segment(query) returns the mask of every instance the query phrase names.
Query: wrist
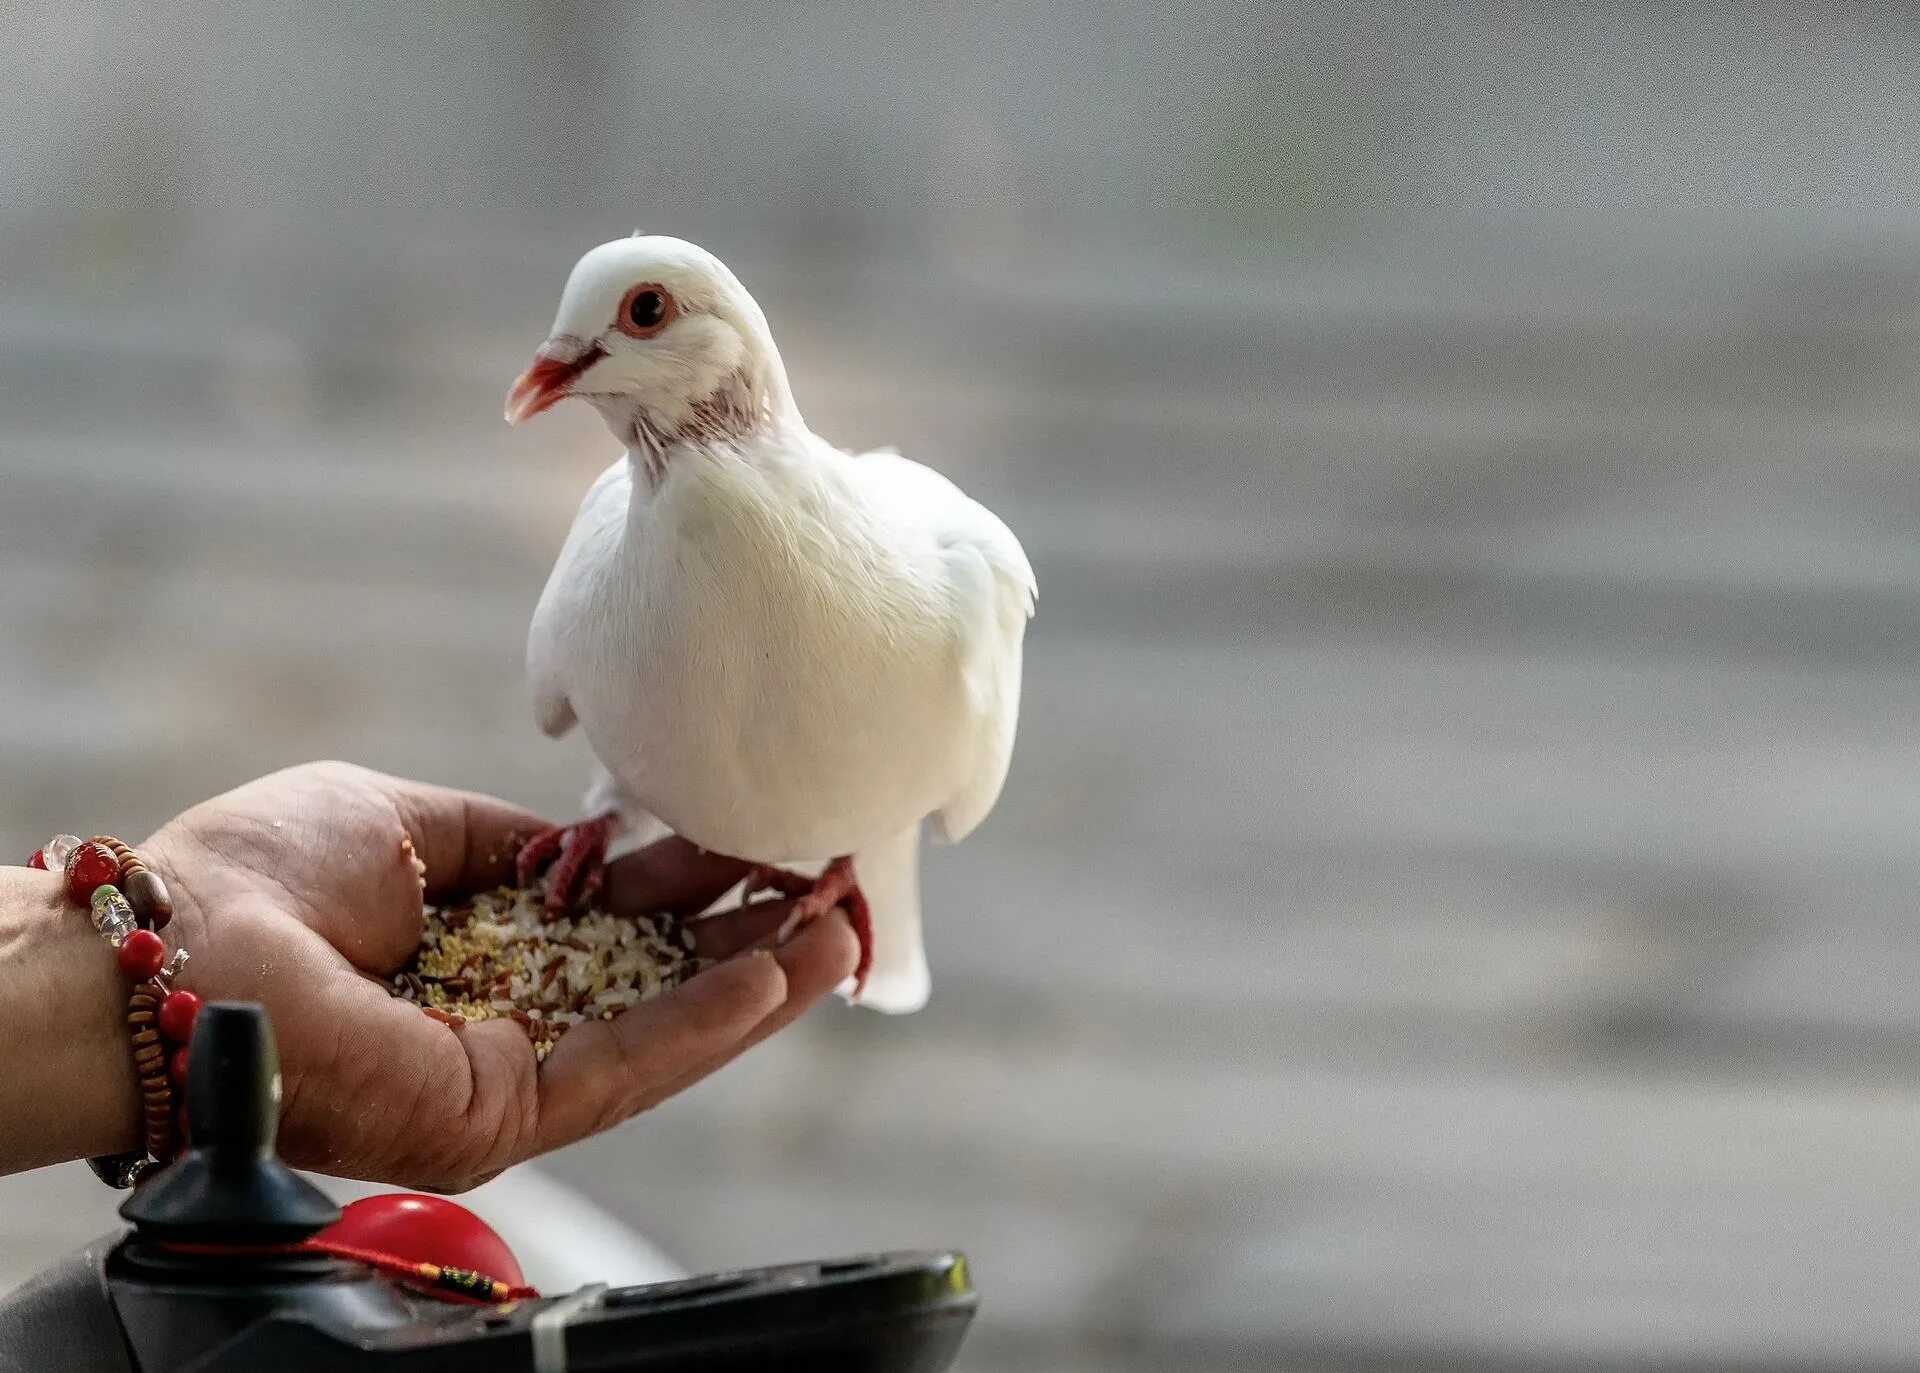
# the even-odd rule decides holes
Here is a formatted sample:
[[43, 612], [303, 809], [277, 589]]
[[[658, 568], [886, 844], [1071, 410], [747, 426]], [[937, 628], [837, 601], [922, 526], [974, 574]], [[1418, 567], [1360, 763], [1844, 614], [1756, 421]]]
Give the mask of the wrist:
[[59, 875], [24, 868], [0, 867], [0, 1007], [0, 1044], [12, 1083], [9, 1098], [34, 1105], [0, 1128], [0, 1170], [5, 1172], [136, 1148], [140, 1141], [139, 1089], [126, 1039], [126, 987], [111, 946], [96, 933], [88, 914], [69, 902]]

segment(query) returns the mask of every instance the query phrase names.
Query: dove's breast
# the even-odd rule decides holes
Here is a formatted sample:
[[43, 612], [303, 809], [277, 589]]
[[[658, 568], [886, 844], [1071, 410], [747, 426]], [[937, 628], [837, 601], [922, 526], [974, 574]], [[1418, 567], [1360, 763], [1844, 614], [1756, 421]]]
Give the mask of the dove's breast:
[[597, 601], [603, 623], [588, 637], [568, 696], [597, 754], [634, 797], [678, 832], [711, 850], [758, 861], [793, 862], [851, 852], [917, 822], [951, 797], [965, 776], [978, 728], [963, 685], [956, 618], [940, 552], [920, 530], [886, 528], [841, 491], [747, 464], [736, 459], [706, 458], [677, 465], [644, 510], [636, 510]]

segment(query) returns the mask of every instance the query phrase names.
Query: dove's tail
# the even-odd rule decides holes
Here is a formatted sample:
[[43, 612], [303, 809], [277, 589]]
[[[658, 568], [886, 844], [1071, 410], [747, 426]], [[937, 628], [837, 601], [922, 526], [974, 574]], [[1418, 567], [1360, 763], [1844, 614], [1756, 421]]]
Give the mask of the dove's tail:
[[854, 857], [854, 873], [870, 906], [873, 930], [873, 963], [860, 1005], [889, 1013], [900, 1014], [921, 1010], [930, 996], [930, 978], [922, 937], [918, 866], [920, 835], [918, 825], [885, 842], [860, 850]]

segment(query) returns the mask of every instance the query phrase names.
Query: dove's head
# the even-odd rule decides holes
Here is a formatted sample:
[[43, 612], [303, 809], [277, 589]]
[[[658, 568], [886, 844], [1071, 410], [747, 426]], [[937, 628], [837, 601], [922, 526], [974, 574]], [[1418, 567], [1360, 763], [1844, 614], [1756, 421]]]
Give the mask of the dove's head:
[[550, 335], [508, 393], [505, 416], [514, 425], [573, 395], [592, 402], [622, 440], [657, 453], [683, 439], [736, 437], [771, 418], [790, 415], [793, 405], [782, 364], [759, 306], [724, 263], [694, 244], [670, 237], [637, 235], [597, 246], [579, 260], [568, 279]]

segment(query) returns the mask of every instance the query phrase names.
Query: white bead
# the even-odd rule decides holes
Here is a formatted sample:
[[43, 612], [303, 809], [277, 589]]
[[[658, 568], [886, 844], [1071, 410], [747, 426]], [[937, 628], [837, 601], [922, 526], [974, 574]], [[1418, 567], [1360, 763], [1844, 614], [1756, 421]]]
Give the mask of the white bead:
[[62, 872], [73, 850], [83, 842], [79, 837], [69, 834], [59, 834], [51, 838], [43, 847], [42, 852], [49, 871]]

